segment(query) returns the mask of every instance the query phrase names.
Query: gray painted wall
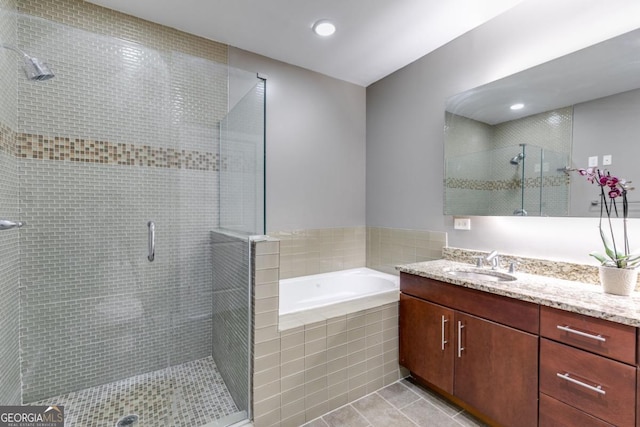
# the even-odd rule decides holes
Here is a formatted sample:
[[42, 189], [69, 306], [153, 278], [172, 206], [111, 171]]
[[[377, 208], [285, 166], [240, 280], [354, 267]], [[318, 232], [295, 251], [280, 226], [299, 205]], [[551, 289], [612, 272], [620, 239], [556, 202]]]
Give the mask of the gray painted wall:
[[[367, 226], [438, 230], [449, 231], [449, 246], [486, 250], [495, 249], [515, 254], [592, 263], [586, 252], [601, 248], [595, 219], [552, 218], [473, 217], [471, 231], [452, 230], [452, 217], [443, 215], [443, 132], [445, 99], [451, 95], [478, 86], [631, 30], [640, 27], [640, 3], [632, 0], [618, 0], [607, 2], [596, 0], [568, 0], [561, 2], [547, 0], [527, 1], [367, 88]], [[631, 232], [640, 235], [640, 224], [633, 222]]]
[[366, 90], [362, 87], [238, 49], [229, 48], [229, 66], [254, 71], [267, 75], [266, 150], [267, 161], [266, 181], [267, 203], [266, 207], [267, 231], [320, 228], [362, 226], [365, 222], [365, 136]]

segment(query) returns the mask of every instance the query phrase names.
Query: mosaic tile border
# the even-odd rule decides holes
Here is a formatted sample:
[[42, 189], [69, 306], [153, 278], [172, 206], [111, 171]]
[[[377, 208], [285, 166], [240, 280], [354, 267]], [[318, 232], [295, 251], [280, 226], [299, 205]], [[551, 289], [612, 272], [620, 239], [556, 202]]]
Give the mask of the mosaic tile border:
[[127, 143], [117, 143], [79, 138], [57, 137], [29, 134], [18, 134], [16, 139], [17, 149], [17, 155], [22, 158], [30, 159], [70, 161], [116, 165], [140, 166], [176, 169], [186, 169], [206, 171], [219, 171], [218, 153], [151, 147], [147, 145], [138, 145]]
[[[502, 265], [507, 265], [513, 261], [518, 262], [518, 271], [561, 279], [576, 281], [585, 283], [600, 284], [599, 271], [597, 266], [533, 258], [524, 257], [506, 254], [501, 254]], [[487, 256], [488, 252], [450, 247], [445, 247], [443, 250], [443, 258], [447, 260], [475, 264], [474, 256]]]
[[[452, 188], [478, 190], [492, 191], [499, 190], [513, 190], [521, 188], [521, 179], [492, 181], [454, 178], [446, 178], [444, 184], [446, 188]], [[558, 175], [556, 176], [547, 176], [543, 178], [543, 187], [565, 186], [570, 184], [570, 177], [567, 175]], [[534, 178], [525, 178], [524, 185], [525, 188], [540, 188], [540, 177]]]

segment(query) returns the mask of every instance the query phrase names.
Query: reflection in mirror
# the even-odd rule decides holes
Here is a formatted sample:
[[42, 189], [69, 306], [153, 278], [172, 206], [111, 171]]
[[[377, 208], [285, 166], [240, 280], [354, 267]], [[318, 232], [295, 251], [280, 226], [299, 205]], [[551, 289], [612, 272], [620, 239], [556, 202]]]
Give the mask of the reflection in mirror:
[[446, 177], [445, 182], [445, 214], [460, 215], [567, 215], [568, 205], [568, 176], [566, 172], [571, 142], [572, 108], [565, 108], [493, 125], [448, 113], [446, 117], [445, 136]]
[[[445, 215], [481, 215], [598, 216], [600, 212], [596, 188], [569, 170], [574, 168], [587, 167], [589, 158], [597, 157], [599, 167], [609, 169], [615, 175], [640, 183], [640, 144], [636, 143], [640, 129], [640, 29], [522, 72], [454, 96], [448, 100], [445, 115]], [[640, 191], [636, 190], [637, 197], [630, 195], [630, 216], [640, 217]], [[611, 165], [602, 165], [603, 156], [611, 156]], [[519, 109], [510, 109], [516, 103], [525, 104]]]

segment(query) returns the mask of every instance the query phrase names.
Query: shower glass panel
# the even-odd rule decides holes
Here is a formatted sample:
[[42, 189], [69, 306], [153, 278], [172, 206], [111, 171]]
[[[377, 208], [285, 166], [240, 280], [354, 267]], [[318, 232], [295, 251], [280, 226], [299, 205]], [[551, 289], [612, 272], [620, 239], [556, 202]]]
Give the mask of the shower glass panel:
[[213, 271], [213, 355], [226, 385], [238, 408], [251, 418], [251, 356], [252, 318], [251, 314], [252, 282], [252, 236], [264, 234], [265, 213], [264, 200], [265, 142], [265, 81], [254, 74], [232, 68], [229, 74], [233, 76], [231, 90], [240, 93], [239, 99], [220, 123], [219, 221], [219, 228], [211, 232]]
[[[0, 70], [11, 70], [0, 78], [0, 93], [17, 93], [18, 103], [3, 103], [0, 109], [0, 219], [20, 220], [28, 224], [19, 230], [2, 231], [4, 249], [12, 245], [16, 268], [0, 272], [14, 315], [11, 319], [0, 313], [0, 325], [9, 344], [2, 346], [0, 404], [64, 405], [66, 426], [115, 425], [120, 420], [155, 426], [200, 426], [238, 421], [248, 415], [248, 398], [235, 400], [224, 381], [213, 351], [214, 294], [211, 231], [219, 227], [219, 142], [221, 122], [227, 112], [228, 70], [225, 53], [216, 51], [209, 42], [157, 26], [134, 42], [81, 29], [97, 26], [112, 13], [88, 3], [65, 0], [17, 1], [19, 13], [0, 2], [0, 37], [50, 64], [56, 77], [43, 82], [28, 81], [19, 67], [20, 58], [0, 53]], [[60, 12], [66, 24], [34, 16], [52, 8]], [[149, 221], [155, 224], [155, 259], [149, 260]], [[124, 35], [132, 23], [110, 22], [109, 32], [121, 25]], [[156, 24], [139, 23], [141, 32]], [[15, 319], [20, 319], [19, 339]], [[250, 311], [246, 297], [243, 310]], [[11, 383], [4, 384], [5, 372]]]
[[220, 128], [220, 179], [219, 184], [220, 206], [220, 229], [249, 234], [265, 234], [265, 195], [264, 191], [265, 185], [264, 166], [265, 152], [264, 141], [265, 81], [252, 74], [235, 70], [234, 74], [237, 87], [247, 86], [247, 82], [253, 83], [244, 96], [240, 99], [221, 123]]
[[541, 179], [542, 183], [540, 191], [540, 216], [565, 216], [569, 215], [569, 204], [570, 176], [567, 169], [570, 162], [570, 157], [568, 153], [558, 152], [553, 150], [541, 148], [542, 154], [542, 158]]

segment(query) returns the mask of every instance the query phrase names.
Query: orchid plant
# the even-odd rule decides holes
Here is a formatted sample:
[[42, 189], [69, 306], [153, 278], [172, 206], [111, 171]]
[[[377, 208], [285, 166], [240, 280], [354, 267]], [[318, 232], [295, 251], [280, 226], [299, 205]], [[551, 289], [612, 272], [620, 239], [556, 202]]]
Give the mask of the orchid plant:
[[[627, 223], [628, 213], [628, 207], [627, 192], [634, 189], [630, 186], [631, 182], [611, 175], [609, 171], [593, 168], [578, 169], [578, 173], [583, 176], [590, 182], [598, 185], [600, 192], [600, 215], [599, 228], [601, 237], [605, 250], [605, 255], [593, 251], [589, 255], [594, 257], [604, 266], [620, 268], [634, 268], [640, 264], [640, 255], [631, 254], [629, 248]], [[619, 217], [618, 202], [622, 208], [623, 234], [622, 242], [616, 242], [613, 226], [612, 216]], [[605, 212], [607, 218], [605, 224], [603, 220]]]

